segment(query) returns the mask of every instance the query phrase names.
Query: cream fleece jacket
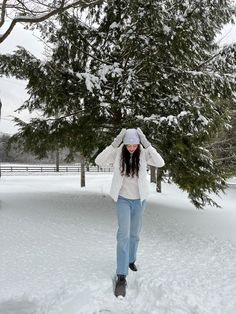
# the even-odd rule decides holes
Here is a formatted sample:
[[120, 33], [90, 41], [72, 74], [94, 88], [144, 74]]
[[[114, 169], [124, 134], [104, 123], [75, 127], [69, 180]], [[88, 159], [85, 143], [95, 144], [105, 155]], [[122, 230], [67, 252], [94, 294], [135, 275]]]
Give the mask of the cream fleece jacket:
[[[111, 196], [116, 203], [119, 193], [123, 183], [124, 177], [120, 172], [120, 160], [123, 144], [119, 148], [115, 148], [111, 145], [105, 148], [95, 159], [95, 163], [101, 167], [110, 166], [114, 166], [114, 173], [111, 186], [110, 193]], [[164, 166], [165, 163], [161, 155], [157, 152], [155, 148], [150, 145], [149, 147], [145, 149], [140, 145], [141, 150], [140, 153], [140, 166], [138, 180], [138, 184], [140, 199], [142, 200], [146, 199], [149, 193], [149, 189], [150, 185], [149, 181], [147, 177], [147, 165], [155, 166], [159, 168]]]

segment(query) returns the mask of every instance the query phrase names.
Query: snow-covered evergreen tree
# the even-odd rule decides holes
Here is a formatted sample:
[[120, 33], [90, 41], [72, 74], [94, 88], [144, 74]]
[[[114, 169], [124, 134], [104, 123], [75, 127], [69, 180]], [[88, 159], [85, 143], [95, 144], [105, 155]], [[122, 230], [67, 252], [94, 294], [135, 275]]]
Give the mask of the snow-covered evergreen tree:
[[[132, 1], [128, 3], [124, 1], [108, 1], [101, 16], [98, 31], [98, 43], [100, 57], [113, 65], [106, 67], [106, 80], [101, 85], [101, 93], [106, 107], [108, 119], [113, 122], [117, 121], [117, 125], [132, 126], [141, 126], [150, 139], [165, 156], [167, 173], [175, 183], [188, 192], [190, 198], [197, 207], [202, 207], [206, 202], [215, 203], [208, 197], [207, 192], [217, 192], [225, 187], [226, 170], [213, 159], [211, 154], [205, 147], [206, 143], [210, 140], [218, 128], [227, 122], [227, 99], [234, 103], [235, 99], [233, 92], [235, 88], [235, 45], [219, 49], [214, 40], [216, 35], [221, 29], [223, 25], [231, 20], [235, 9], [230, 1]], [[94, 68], [98, 73], [102, 70], [96, 62]]]

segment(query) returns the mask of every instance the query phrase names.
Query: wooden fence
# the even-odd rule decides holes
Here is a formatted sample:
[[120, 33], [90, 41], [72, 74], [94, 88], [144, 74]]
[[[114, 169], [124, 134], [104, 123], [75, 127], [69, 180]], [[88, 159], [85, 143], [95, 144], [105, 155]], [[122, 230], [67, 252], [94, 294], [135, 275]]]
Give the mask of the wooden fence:
[[[38, 173], [42, 172], [43, 173], [48, 172], [46, 173], [59, 172], [64, 172], [62, 173], [71, 172], [75, 173], [77, 172], [81, 172], [81, 166], [59, 166], [58, 172], [56, 166], [38, 166], [34, 165], [24, 166], [12, 166], [8, 165], [8, 166], [3, 165], [2, 164], [1, 169], [2, 174], [6, 173], [21, 172], [19, 173], [29, 172], [34, 173]], [[114, 169], [110, 168], [101, 168], [97, 166], [88, 166], [84, 168], [86, 172], [110, 172]]]

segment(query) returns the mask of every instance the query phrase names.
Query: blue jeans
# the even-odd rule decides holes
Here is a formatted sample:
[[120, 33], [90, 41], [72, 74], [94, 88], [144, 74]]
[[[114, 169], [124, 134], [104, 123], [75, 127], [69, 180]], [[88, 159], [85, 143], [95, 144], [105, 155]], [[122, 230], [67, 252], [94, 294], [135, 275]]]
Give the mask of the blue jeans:
[[129, 199], [119, 196], [116, 205], [116, 209], [118, 221], [117, 242], [117, 268], [116, 273], [126, 275], [128, 274], [128, 270], [129, 264], [136, 261], [136, 256], [139, 240], [139, 235], [141, 230], [143, 213], [145, 206], [146, 201], [140, 201], [140, 199], [133, 200]]

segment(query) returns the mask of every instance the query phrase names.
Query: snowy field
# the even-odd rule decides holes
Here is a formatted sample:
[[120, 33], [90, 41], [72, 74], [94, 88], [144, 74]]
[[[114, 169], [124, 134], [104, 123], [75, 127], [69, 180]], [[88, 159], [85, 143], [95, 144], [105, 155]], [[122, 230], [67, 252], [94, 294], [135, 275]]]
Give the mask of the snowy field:
[[233, 185], [222, 198], [214, 198], [222, 205], [221, 209], [208, 207], [204, 210], [196, 210], [184, 194], [173, 185], [163, 184], [163, 192], [161, 196], [152, 190], [145, 213], [137, 263], [139, 271], [128, 275], [127, 296], [123, 299], [118, 299], [113, 296], [113, 281], [115, 273], [116, 220], [113, 201], [107, 194], [111, 180], [111, 174], [98, 173], [86, 174], [87, 188], [79, 188], [80, 179], [79, 175], [61, 176], [5, 176], [0, 179], [0, 314], [133, 314], [236, 314], [236, 189]]

